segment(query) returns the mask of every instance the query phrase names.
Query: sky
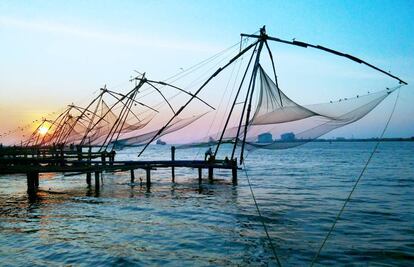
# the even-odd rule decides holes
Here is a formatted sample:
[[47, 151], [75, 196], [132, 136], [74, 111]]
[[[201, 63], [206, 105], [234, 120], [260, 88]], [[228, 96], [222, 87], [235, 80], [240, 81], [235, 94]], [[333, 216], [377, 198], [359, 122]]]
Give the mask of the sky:
[[[60, 109], [71, 102], [86, 103], [99, 88], [106, 84], [112, 89], [127, 82], [134, 70], [145, 71], [160, 80], [198, 62], [239, 41], [241, 32], [250, 33], [256, 32], [262, 25], [266, 25], [267, 34], [289, 40], [294, 39], [319, 44], [357, 56], [400, 77], [408, 83], [401, 91], [396, 110], [386, 135], [390, 137], [414, 137], [414, 21], [414, 1], [200, 1], [14, 1], [0, 0], [0, 133], [6, 132]], [[395, 81], [381, 74], [354, 63], [315, 51], [307, 51], [277, 45], [271, 48], [278, 59], [279, 76], [286, 91], [305, 103], [326, 101], [326, 97], [355, 95], [362, 86], [373, 90], [395, 85]], [[334, 132], [331, 136], [362, 137], [378, 136], [392, 107], [395, 98], [391, 98], [383, 103], [358, 125]]]

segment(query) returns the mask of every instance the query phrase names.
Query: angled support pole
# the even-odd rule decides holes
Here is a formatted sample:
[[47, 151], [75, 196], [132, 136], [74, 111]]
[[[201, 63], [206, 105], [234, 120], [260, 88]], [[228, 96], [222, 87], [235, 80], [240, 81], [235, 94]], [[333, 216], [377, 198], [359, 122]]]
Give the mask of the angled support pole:
[[194, 94], [170, 119], [163, 127], [159, 129], [157, 133], [149, 140], [141, 151], [138, 155], [138, 158], [144, 152], [151, 142], [152, 142], [169, 126], [172, 122], [192, 101], [201, 91], [211, 80], [235, 61], [245, 53], [255, 46], [257, 42], [254, 42], [240, 52], [234, 57], [226, 64], [215, 71], [199, 88]]

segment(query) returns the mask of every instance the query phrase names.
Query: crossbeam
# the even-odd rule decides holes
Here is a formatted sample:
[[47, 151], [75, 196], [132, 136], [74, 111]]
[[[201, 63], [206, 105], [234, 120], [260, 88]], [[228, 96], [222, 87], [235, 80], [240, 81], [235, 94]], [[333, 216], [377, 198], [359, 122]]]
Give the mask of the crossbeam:
[[251, 34], [246, 34], [242, 33], [241, 36], [244, 37], [254, 38], [261, 39], [269, 40], [290, 45], [299, 46], [297, 47], [307, 48], [309, 47], [324, 51], [335, 55], [343, 57], [348, 58], [348, 59], [360, 64], [363, 64], [384, 74], [394, 79], [398, 80], [400, 84], [404, 84], [407, 85], [407, 82], [404, 81], [398, 77], [375, 66], [363, 60], [352, 55], [348, 54], [335, 50], [320, 45], [316, 45], [305, 42], [293, 40], [291, 41], [278, 38], [266, 35], [266, 36]]

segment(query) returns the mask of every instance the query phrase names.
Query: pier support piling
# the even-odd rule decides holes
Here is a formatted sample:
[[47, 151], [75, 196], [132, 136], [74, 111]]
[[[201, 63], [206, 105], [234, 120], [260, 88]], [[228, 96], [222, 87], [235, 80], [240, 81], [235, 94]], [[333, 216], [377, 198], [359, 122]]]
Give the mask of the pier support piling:
[[151, 170], [150, 168], [146, 168], [146, 184], [148, 189], [151, 185], [151, 175], [150, 170]]
[[99, 171], [95, 171], [95, 189], [98, 190], [99, 190], [100, 186], [100, 175]]
[[[176, 150], [175, 146], [172, 146], [171, 149], [171, 160], [174, 161], [175, 161], [175, 150]], [[172, 182], [175, 183], [175, 167], [173, 166], [171, 167], [172, 175]]]
[[208, 170], [208, 176], [209, 182], [212, 182], [213, 180], [213, 167], [209, 167]]
[[86, 174], [86, 182], [88, 186], [91, 186], [91, 173], [89, 172], [87, 173]]
[[134, 183], [135, 181], [135, 176], [134, 169], [131, 169], [130, 173], [131, 171], [131, 183]]
[[232, 168], [232, 181], [233, 185], [237, 185], [238, 184], [237, 171], [237, 166], [236, 166]]
[[33, 175], [34, 181], [34, 185], [36, 189], [39, 187], [39, 173], [34, 173]]
[[101, 157], [102, 165], [105, 166], [106, 164], [106, 154], [107, 154], [105, 150], [103, 153], [102, 151]]
[[198, 168], [198, 181], [200, 185], [202, 182], [202, 168], [200, 168], [202, 167]]
[[35, 193], [38, 187], [39, 183], [39, 173], [34, 172], [30, 172], [28, 173], [27, 174], [27, 192], [30, 194]]

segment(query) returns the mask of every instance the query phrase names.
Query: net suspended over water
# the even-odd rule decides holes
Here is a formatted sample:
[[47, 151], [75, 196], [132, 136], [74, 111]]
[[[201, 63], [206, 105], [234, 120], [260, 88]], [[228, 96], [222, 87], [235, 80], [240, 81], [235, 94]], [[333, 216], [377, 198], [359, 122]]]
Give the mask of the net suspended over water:
[[[172, 144], [177, 136], [189, 134], [181, 130], [192, 124], [187, 130], [191, 135], [188, 140], [189, 144], [181, 145], [176, 148], [204, 146], [217, 146], [214, 155], [218, 152], [221, 143], [229, 143], [233, 145], [231, 159], [235, 157], [236, 146], [240, 146], [240, 160], [243, 161], [243, 149], [281, 149], [294, 147], [313, 140], [335, 129], [357, 121], [365, 116], [405, 82], [397, 77], [353, 56], [321, 46], [297, 41], [290, 41], [268, 36], [263, 26], [259, 35], [242, 34], [243, 40], [238, 44], [179, 74], [167, 79], [169, 83], [147, 79], [144, 73], [134, 78], [135, 87], [127, 93], [120, 93], [103, 88], [98, 96], [85, 108], [71, 106], [53, 121], [46, 135], [39, 137], [37, 129], [28, 141], [28, 145], [73, 144], [100, 146], [104, 150], [129, 146], [146, 145], [139, 153], [139, 157], [149, 144], [162, 137]], [[302, 105], [290, 98], [279, 88], [272, 54], [267, 41], [276, 42], [304, 48], [310, 47], [343, 57], [360, 64], [364, 64], [398, 81], [401, 85], [396, 87], [373, 93], [321, 104]], [[275, 79], [270, 78], [261, 65], [261, 52], [267, 48]], [[210, 90], [224, 90], [219, 104], [217, 94]], [[206, 129], [206, 137], [193, 142], [204, 135]], [[161, 99], [160, 104], [154, 94]], [[205, 112], [206, 107], [211, 112]]]
[[[118, 140], [114, 142], [115, 148], [120, 149], [126, 146], [138, 146], [146, 144], [149, 141], [157, 134], [158, 130], [153, 131], [149, 132]], [[161, 133], [163, 134], [158, 135], [159, 138], [163, 136], [177, 131], [191, 124], [205, 115], [205, 113], [199, 115], [195, 115], [191, 117], [185, 118], [175, 118], [173, 122]]]
[[[288, 97], [275, 83], [264, 70], [259, 64], [258, 73], [259, 87], [257, 101], [252, 118], [249, 121], [247, 127], [242, 125], [238, 134], [238, 126], [229, 127], [223, 136], [222, 143], [235, 143], [237, 138], [237, 144], [240, 145], [246, 130], [246, 148], [250, 150], [259, 148], [270, 149], [284, 149], [297, 146], [313, 140], [333, 130], [357, 121], [365, 116], [394, 91], [401, 87], [401, 85], [393, 88], [351, 98], [345, 98], [338, 101], [320, 104], [304, 105], [300, 105]], [[213, 146], [219, 143], [219, 138], [220, 134], [216, 133], [200, 141], [179, 146], [179, 148], [185, 148], [203, 146]]]
[[[150, 140], [158, 133], [160, 125], [163, 126], [163, 120], [167, 119], [171, 116], [165, 116], [165, 108], [174, 114], [178, 107], [170, 101], [179, 94], [169, 95], [165, 95], [159, 90], [164, 87], [168, 86], [179, 92], [189, 96], [193, 96], [192, 94], [178, 87], [162, 82], [148, 80], [143, 76], [146, 74], [141, 74], [135, 78], [140, 82], [136, 82], [135, 87], [129, 93], [124, 94], [113, 91], [106, 88], [102, 88], [100, 94], [93, 99], [86, 107], [77, 106], [73, 104], [68, 106], [58, 117], [53, 120], [44, 120], [35, 130], [30, 137], [24, 144], [28, 146], [75, 145], [97, 146], [104, 150], [116, 148], [120, 149], [126, 146], [137, 146], [145, 144]], [[199, 112], [198, 115], [186, 115], [174, 118], [171, 124], [165, 128], [163, 132], [158, 138], [165, 135], [170, 134], [184, 128], [202, 117], [208, 112]], [[148, 87], [153, 89], [161, 95], [162, 101], [155, 104], [155, 108], [143, 103], [140, 99], [148, 95]], [[213, 107], [198, 97], [194, 97], [204, 105], [212, 109]], [[39, 129], [43, 127], [47, 127], [46, 133], [42, 133]], [[164, 111], [162, 116], [155, 117], [160, 114], [159, 110]], [[145, 92], [143, 97], [141, 93], [140, 89]], [[109, 98], [109, 102], [105, 101], [104, 97]], [[149, 86], [142, 88], [145, 84], [149, 84]], [[160, 88], [154, 87], [156, 83]], [[154, 122], [154, 118], [159, 119]], [[154, 101], [158, 101], [155, 97]]]
[[[259, 67], [260, 79], [260, 89], [259, 98], [255, 113], [250, 122], [250, 126], [248, 130], [248, 144], [252, 147], [256, 147], [272, 149], [276, 149], [292, 147], [315, 139], [335, 129], [357, 121], [364, 117], [386, 98], [386, 97], [401, 86], [374, 93], [327, 103], [307, 105], [302, 106], [292, 100], [282, 92], [261, 67]], [[272, 140], [264, 140], [258, 137], [262, 131], [275, 135], [279, 134], [280, 139]]]

